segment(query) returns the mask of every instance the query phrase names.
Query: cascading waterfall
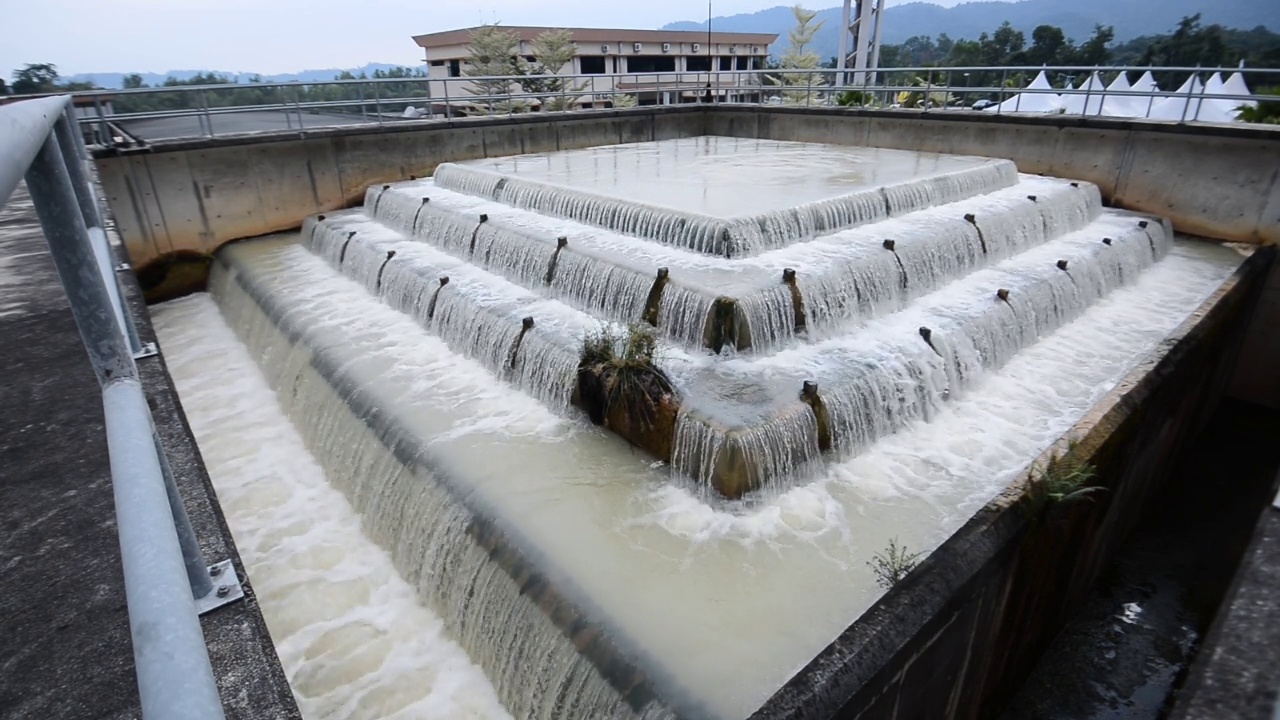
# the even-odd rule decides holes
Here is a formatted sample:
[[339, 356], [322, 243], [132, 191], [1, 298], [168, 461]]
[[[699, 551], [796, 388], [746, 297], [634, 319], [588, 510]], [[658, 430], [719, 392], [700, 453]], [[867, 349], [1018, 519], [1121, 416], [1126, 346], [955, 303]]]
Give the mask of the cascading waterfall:
[[[650, 323], [689, 350], [730, 348], [744, 376], [757, 388], [774, 387], [779, 376], [820, 386], [825, 442], [840, 453], [854, 452], [916, 420], [931, 418], [939, 406], [984, 371], [998, 368], [1158, 258], [1169, 228], [1156, 224], [1137, 230], [1132, 219], [1102, 218], [1101, 196], [1092, 184], [1018, 175], [1010, 162], [990, 162], [931, 173], [747, 217], [723, 220], [470, 166], [442, 164], [433, 180], [369, 191], [365, 205], [375, 217], [339, 213], [310, 235], [316, 252], [493, 372], [562, 410], [572, 394], [580, 338], [601, 321]], [[726, 471], [752, 476], [755, 488], [795, 475], [818, 455], [815, 409], [797, 399], [750, 421], [722, 423], [703, 412], [715, 394], [681, 408], [672, 440], [674, 470], [700, 480]], [[703, 253], [698, 261], [639, 248], [635, 236]], [[383, 224], [443, 251], [448, 255], [414, 252]], [[552, 333], [541, 314], [560, 324]]]
[[[496, 376], [510, 381], [556, 409], [566, 409], [574, 387], [581, 340], [596, 322], [559, 303], [547, 300], [418, 243], [408, 242], [388, 230], [365, 232], [347, 240], [348, 224], [318, 225], [310, 243], [314, 251], [397, 309], [414, 317], [422, 326], [442, 338], [456, 352], [484, 363]], [[334, 247], [340, 243], [345, 251], [341, 264], [334, 260]], [[523, 331], [524, 318], [534, 318], [533, 332]], [[390, 260], [386, 257], [389, 250], [398, 254]], [[512, 355], [519, 337], [518, 353]]]
[[513, 716], [551, 720], [595, 717], [657, 719], [675, 716], [654, 697], [642, 672], [606, 662], [617, 650], [595, 639], [601, 631], [584, 618], [573, 622], [577, 610], [548, 581], [528, 582], [537, 570], [521, 557], [521, 547], [473, 504], [476, 499], [429, 468], [428, 438], [412, 436], [396, 414], [396, 394], [404, 390], [316, 351], [334, 347], [324, 325], [325, 308], [293, 308], [289, 314], [314, 316], [296, 336], [284, 336], [272, 319], [301, 291], [304, 280], [285, 271], [250, 278], [217, 264], [210, 280], [211, 291], [244, 344], [257, 356], [286, 413], [294, 420], [311, 452], [325, 466], [327, 476], [363, 518], [363, 531], [389, 552], [399, 573], [445, 621], [449, 632], [482, 667]]
[[[1102, 211], [1096, 188], [1090, 184], [1042, 183], [1031, 186], [1040, 194], [1034, 202], [1019, 194], [1005, 192], [954, 208], [944, 207], [836, 235], [800, 249], [787, 259], [796, 269], [810, 328], [829, 328], [899, 310], [910, 300], [918, 298], [974, 270], [1089, 225]], [[753, 315], [750, 319], [752, 326], [778, 321]], [[970, 223], [961, 213], [977, 220]]]
[[[1020, 351], [1079, 316], [1098, 299], [1135, 278], [1167, 251], [1169, 240], [1162, 226], [1112, 220], [1084, 232], [1078, 232], [970, 275], [900, 311], [873, 320], [857, 333], [788, 349], [755, 365], [747, 360], [746, 369], [761, 386], [777, 376], [790, 377], [798, 389], [802, 380], [816, 380], [829, 416], [834, 449], [842, 453], [853, 453], [917, 420], [928, 420], [943, 402], [962, 390], [981, 373], [999, 368]], [[744, 429], [708, 425], [693, 414], [682, 416], [675, 438], [691, 452], [691, 459], [675, 467], [692, 478], [714, 470], [718, 454], [738, 450], [734, 443], [749, 437], [751, 450], [740, 449], [767, 487], [800, 475], [810, 455], [795, 448], [815, 448], [812, 434], [807, 441], [791, 415], [782, 413]], [[1109, 243], [1103, 243], [1098, 231], [1110, 232]]]
[[992, 161], [969, 168], [901, 182], [888, 189], [873, 188], [777, 211], [769, 211], [743, 219], [723, 219], [668, 209], [543, 182], [537, 182], [473, 167], [448, 163], [438, 166], [433, 182], [440, 187], [526, 209], [573, 220], [710, 255], [732, 258], [750, 255], [828, 233], [1012, 185], [1018, 179], [1013, 164], [1001, 161]]

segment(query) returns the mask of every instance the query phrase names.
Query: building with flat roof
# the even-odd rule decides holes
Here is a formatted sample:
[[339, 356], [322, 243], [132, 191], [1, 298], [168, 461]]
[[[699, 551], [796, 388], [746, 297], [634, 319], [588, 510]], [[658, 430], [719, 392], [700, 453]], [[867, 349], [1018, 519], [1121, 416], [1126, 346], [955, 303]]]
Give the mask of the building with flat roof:
[[[759, 100], [759, 77], [746, 71], [763, 69], [777, 34], [621, 29], [568, 28], [578, 49], [573, 60], [556, 74], [583, 76], [578, 86], [584, 94], [572, 101], [578, 107], [611, 107], [617, 94], [633, 95], [640, 105], [690, 103], [705, 99], [708, 89], [717, 101], [740, 102]], [[475, 104], [477, 90], [465, 77], [471, 35], [478, 27], [414, 36], [414, 40], [424, 51], [434, 106]], [[553, 27], [505, 27], [519, 38], [518, 54], [533, 62], [532, 40]], [[537, 98], [530, 98], [517, 83], [510, 88], [514, 96], [536, 107]]]

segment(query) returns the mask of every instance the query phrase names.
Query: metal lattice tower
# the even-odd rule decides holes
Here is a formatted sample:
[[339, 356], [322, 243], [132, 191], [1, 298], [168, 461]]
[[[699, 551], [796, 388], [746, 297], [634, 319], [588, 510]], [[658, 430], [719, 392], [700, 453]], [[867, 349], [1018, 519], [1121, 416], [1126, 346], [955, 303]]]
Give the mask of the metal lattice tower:
[[[838, 77], [843, 81], [858, 85], [875, 83], [875, 71], [878, 67], [882, 34], [881, 30], [885, 0], [844, 0], [842, 12], [839, 48], [837, 59]], [[854, 73], [852, 79], [845, 74], [852, 57]]]

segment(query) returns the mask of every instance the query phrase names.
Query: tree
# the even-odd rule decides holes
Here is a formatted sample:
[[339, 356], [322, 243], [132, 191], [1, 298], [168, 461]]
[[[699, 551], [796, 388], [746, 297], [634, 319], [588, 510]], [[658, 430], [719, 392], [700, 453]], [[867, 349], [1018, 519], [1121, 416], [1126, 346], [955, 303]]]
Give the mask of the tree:
[[1093, 36], [1088, 40], [1082, 43], [1071, 52], [1067, 54], [1066, 64], [1071, 65], [1095, 66], [1107, 64], [1110, 58], [1111, 53], [1108, 47], [1114, 39], [1114, 27], [1108, 26], [1096, 25]]
[[13, 73], [14, 82], [12, 87], [14, 94], [27, 94], [57, 92], [58, 88], [57, 84], [59, 77], [55, 65], [46, 63], [40, 64], [26, 64], [24, 68]]
[[3, 78], [0, 78], [0, 96], [5, 96], [9, 95], [9, 89], [6, 82]]
[[485, 25], [473, 31], [470, 36], [466, 66], [463, 75], [474, 79], [466, 90], [475, 96], [488, 98], [483, 101], [488, 114], [499, 112], [520, 112], [524, 110], [524, 103], [512, 100], [493, 100], [494, 96], [510, 95], [512, 82], [508, 80], [494, 80], [493, 77], [526, 75], [526, 62], [517, 55], [520, 41], [517, 35], [496, 25]]
[[[530, 44], [535, 63], [527, 67], [529, 73], [536, 76], [558, 75], [566, 66], [571, 64], [577, 50], [571, 30], [547, 30], [539, 34]], [[542, 109], [555, 111], [568, 109], [572, 100], [561, 94], [566, 90], [578, 90], [565, 79], [557, 78], [531, 79], [521, 81], [522, 88], [527, 92], [538, 97], [541, 102]]]
[[1027, 64], [1036, 65], [1062, 65], [1063, 53], [1070, 47], [1062, 29], [1058, 27], [1045, 24], [1038, 26], [1032, 31], [1032, 44], [1026, 54]]
[[[815, 37], [825, 21], [814, 23], [817, 12], [795, 5], [792, 10], [796, 25], [788, 34], [790, 45], [781, 57], [781, 69], [796, 71], [812, 71], [821, 68], [820, 56], [810, 48]], [[790, 72], [782, 75], [780, 84], [789, 88], [804, 87], [804, 90], [789, 89], [783, 92], [784, 100], [789, 103], [808, 103], [813, 94], [808, 88], [826, 85], [821, 73]]]
[[122, 87], [125, 89], [138, 89], [148, 87], [140, 74], [134, 73], [135, 74], [126, 75], [122, 80]]

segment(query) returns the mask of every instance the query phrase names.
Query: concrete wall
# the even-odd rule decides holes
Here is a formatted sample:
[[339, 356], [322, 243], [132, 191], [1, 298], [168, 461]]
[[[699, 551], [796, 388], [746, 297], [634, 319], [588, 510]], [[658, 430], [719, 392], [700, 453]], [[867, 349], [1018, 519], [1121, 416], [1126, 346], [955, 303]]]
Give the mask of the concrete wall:
[[303, 217], [359, 202], [370, 185], [428, 176], [443, 162], [702, 135], [703, 114], [697, 107], [573, 113], [569, 116], [522, 116], [390, 124], [171, 142], [142, 148], [98, 153], [95, 160], [118, 228], [136, 268], [142, 269], [159, 258], [180, 254], [208, 255], [226, 242], [300, 227]]
[[[1067, 435], [1078, 440], [1076, 451], [1098, 468], [1094, 483], [1109, 489], [1091, 502], [1037, 504], [1029, 495], [1026, 481], [1016, 483], [981, 511], [784, 686], [754, 718], [979, 718], [997, 712], [1071, 615], [1140, 517], [1154, 507], [1183, 449], [1211, 415], [1232, 375], [1241, 342], [1276, 253], [1273, 249], [1260, 250], [1181, 327]], [[1044, 467], [1051, 450], [1036, 465]]]
[[1171, 217], [1178, 230], [1211, 238], [1256, 243], [1280, 242], [1280, 128], [1197, 126], [1106, 119], [1001, 116], [956, 112], [934, 113], [717, 105], [668, 107], [418, 122], [254, 134], [161, 143], [143, 148], [99, 151], [96, 161], [119, 229], [136, 267], [144, 268], [159, 258], [184, 254], [207, 255], [225, 242], [296, 228], [305, 216], [358, 202], [369, 185], [430, 175], [440, 162], [710, 134], [901, 148], [1009, 158], [1023, 171], [1091, 181], [1117, 206]]
[[1198, 126], [1108, 118], [1083, 118], [1058, 115], [1013, 117], [971, 112], [866, 111], [825, 108], [759, 108], [747, 106], [722, 106], [707, 115], [707, 134], [871, 146], [1007, 158], [1016, 163], [1020, 171], [1088, 181], [1098, 185], [1104, 197], [1115, 206], [1170, 217], [1179, 231], [1215, 239], [1264, 244], [1280, 243], [1280, 128], [1268, 126]]

